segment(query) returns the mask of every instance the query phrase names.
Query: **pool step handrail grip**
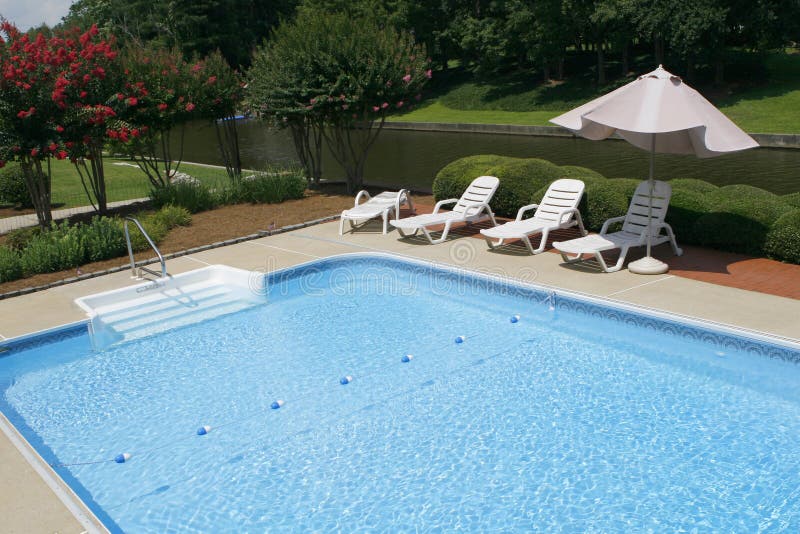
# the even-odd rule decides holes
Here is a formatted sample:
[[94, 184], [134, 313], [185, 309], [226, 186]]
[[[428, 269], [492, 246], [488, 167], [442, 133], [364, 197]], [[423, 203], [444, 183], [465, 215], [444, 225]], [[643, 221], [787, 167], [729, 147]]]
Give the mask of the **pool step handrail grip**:
[[[545, 250], [549, 233], [554, 230], [570, 228], [577, 225], [582, 237], [587, 235], [578, 207], [585, 190], [585, 185], [583, 181], [574, 179], [559, 179], [551, 183], [541, 201], [537, 204], [532, 204], [524, 206], [519, 209], [515, 220], [492, 228], [484, 229], [480, 231], [490, 248], [494, 249], [502, 245], [509, 239], [520, 239], [532, 255], [539, 254]], [[541, 233], [541, 240], [539, 245], [535, 250], [530, 241], [530, 236]], [[524, 213], [535, 208], [534, 216], [523, 220]]]
[[[128, 216], [124, 220], [124, 230], [130, 261], [132, 274], [132, 278], [138, 279], [142, 278], [140, 273], [145, 272], [154, 276], [167, 279], [168, 275], [164, 258], [140, 222], [136, 218]], [[137, 272], [129, 231], [128, 222], [133, 222], [140, 231], [149, 245], [155, 252], [161, 264], [161, 274], [143, 266], [139, 267]]]

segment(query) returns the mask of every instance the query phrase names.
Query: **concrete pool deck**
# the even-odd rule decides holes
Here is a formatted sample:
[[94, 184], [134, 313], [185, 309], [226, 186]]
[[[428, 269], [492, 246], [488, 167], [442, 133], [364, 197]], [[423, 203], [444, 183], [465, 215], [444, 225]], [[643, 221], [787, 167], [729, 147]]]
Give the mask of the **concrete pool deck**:
[[[571, 267], [564, 266], [559, 255], [550, 253], [531, 256], [516, 244], [499, 251], [489, 251], [482, 240], [467, 237], [464, 232], [456, 231], [451, 240], [439, 245], [430, 245], [422, 239], [415, 238], [399, 240], [396, 231], [382, 236], [378, 224], [371, 224], [353, 233], [338, 236], [338, 220], [289, 232], [186, 255], [166, 261], [168, 272], [175, 274], [214, 264], [223, 264], [250, 270], [271, 271], [338, 254], [358, 252], [386, 252], [455, 266], [463, 269], [495, 274], [629, 304], [637, 305], [765, 333], [784, 339], [798, 341], [800, 333], [800, 300], [714, 284], [671, 274], [647, 277], [623, 271], [611, 274], [600, 273], [590, 265]], [[29, 464], [11, 441], [0, 431], [0, 507], [4, 532], [82, 532], [92, 525], [81, 524]], [[27, 334], [82, 320], [86, 315], [72, 302], [75, 298], [136, 283], [127, 270], [0, 301], [0, 340]], [[672, 256], [667, 245], [655, 248], [655, 255], [669, 263]]]

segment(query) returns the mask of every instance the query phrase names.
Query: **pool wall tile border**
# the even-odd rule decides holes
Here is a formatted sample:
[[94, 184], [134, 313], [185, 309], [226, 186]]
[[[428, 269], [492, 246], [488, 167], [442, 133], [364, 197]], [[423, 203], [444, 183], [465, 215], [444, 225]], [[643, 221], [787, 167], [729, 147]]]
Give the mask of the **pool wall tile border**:
[[764, 357], [781, 359], [796, 364], [800, 363], [800, 342], [768, 334], [644, 307], [618, 301], [521, 281], [479, 271], [392, 254], [367, 252], [343, 254], [303, 263], [265, 275], [265, 286], [268, 290], [274, 283], [284, 283], [333, 264], [345, 262], [349, 265], [365, 264], [374, 267], [378, 258], [385, 267], [396, 267], [400, 265], [410, 270], [437, 271], [438, 275], [458, 279], [469, 275], [482, 281], [486, 290], [500, 294], [532, 299], [539, 303], [553, 302], [555, 309], [609, 320], [622, 324], [633, 326], [687, 340], [700, 340], [726, 350], [737, 350]]

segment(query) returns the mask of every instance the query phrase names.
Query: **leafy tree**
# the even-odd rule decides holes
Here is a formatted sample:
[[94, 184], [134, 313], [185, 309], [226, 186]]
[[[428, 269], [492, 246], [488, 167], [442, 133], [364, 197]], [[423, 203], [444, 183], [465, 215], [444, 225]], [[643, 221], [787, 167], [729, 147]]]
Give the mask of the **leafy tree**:
[[387, 27], [380, 27], [373, 20], [352, 18], [345, 14], [330, 14], [301, 11], [296, 20], [278, 28], [269, 43], [257, 51], [249, 75], [250, 102], [262, 115], [272, 118], [276, 124], [305, 130], [320, 129], [334, 157], [346, 171], [349, 191], [361, 187], [367, 154], [381, 130], [387, 114], [394, 109], [405, 108], [421, 97], [420, 91], [431, 74], [424, 48], [417, 45], [409, 34]]

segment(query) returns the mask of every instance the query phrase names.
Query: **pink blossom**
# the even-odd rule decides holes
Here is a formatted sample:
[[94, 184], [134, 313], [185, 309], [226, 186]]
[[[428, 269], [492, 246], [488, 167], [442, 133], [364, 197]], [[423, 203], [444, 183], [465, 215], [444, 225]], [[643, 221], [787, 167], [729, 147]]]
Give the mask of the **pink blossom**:
[[432, 71], [433, 70], [429, 69], [425, 71], [425, 75], [428, 79], [432, 78]]
[[384, 102], [381, 106], [382, 109], [385, 109], [389, 107], [389, 104], [386, 102]]
[[410, 83], [412, 77], [409, 73], [402, 78], [405, 83]]
[[381, 108], [377, 106], [373, 106], [373, 108], [372, 108], [374, 112], [378, 112], [380, 109]]
[[402, 101], [398, 101], [400, 102], [397, 102], [396, 106], [397, 108], [401, 108], [404, 104], [404, 102]]
[[188, 112], [192, 112], [195, 109], [196, 105], [190, 102], [185, 106], [186, 111]]

